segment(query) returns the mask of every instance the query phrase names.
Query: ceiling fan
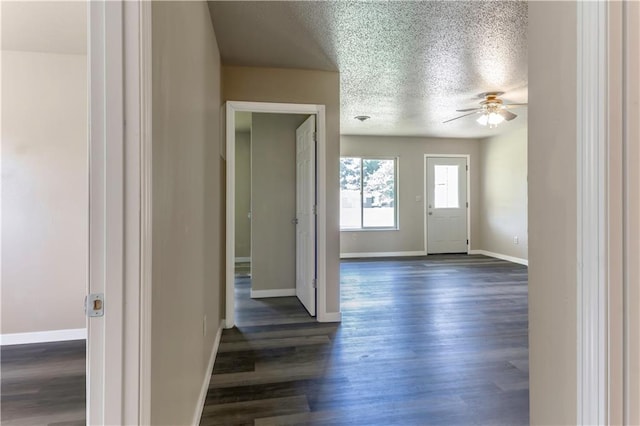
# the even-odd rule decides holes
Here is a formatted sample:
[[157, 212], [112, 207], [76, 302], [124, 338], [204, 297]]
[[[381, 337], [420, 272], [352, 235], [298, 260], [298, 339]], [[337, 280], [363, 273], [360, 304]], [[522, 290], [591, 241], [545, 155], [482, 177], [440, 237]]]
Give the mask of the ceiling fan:
[[504, 121], [510, 121], [518, 116], [508, 109], [528, 105], [525, 103], [518, 103], [506, 104], [498, 97], [503, 96], [504, 92], [486, 92], [479, 95], [479, 97], [485, 99], [479, 103], [481, 107], [456, 110], [459, 112], [466, 112], [468, 113], [442, 122], [445, 123], [459, 119], [468, 116], [476, 114], [482, 114], [477, 120], [479, 124], [493, 128]]

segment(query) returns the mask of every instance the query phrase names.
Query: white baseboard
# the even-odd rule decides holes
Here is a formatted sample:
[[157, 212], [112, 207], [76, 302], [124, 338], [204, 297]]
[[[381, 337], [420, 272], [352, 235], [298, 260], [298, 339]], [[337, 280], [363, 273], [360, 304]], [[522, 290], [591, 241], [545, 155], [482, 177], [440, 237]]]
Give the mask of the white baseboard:
[[53, 330], [36, 332], [18, 333], [4, 334], [0, 335], [0, 346], [16, 345], [23, 344], [54, 342], [74, 340], [86, 340], [87, 336], [87, 332], [86, 328], [82, 328], [78, 329], [71, 329]]
[[290, 289], [284, 289], [262, 290], [254, 290], [252, 289], [250, 293], [250, 297], [254, 299], [259, 298], [283, 297], [296, 296], [296, 288]]
[[215, 338], [211, 354], [201, 389], [192, 424], [195, 426], [199, 425], [203, 411], [206, 397], [213, 369], [221, 338], [222, 331], [225, 327], [225, 320], [222, 319]]
[[250, 263], [251, 261], [251, 257], [235, 257], [235, 263]]
[[388, 257], [397, 257], [418, 256], [422, 256], [426, 255], [426, 251], [404, 251], [400, 252], [374, 252], [352, 253], [341, 253], [339, 258], [365, 258]]
[[341, 322], [341, 312], [327, 312], [323, 314], [319, 314], [317, 317], [318, 322]]
[[470, 250], [469, 253], [471, 255], [475, 254], [479, 254], [504, 260], [511, 262], [528, 266], [528, 260], [526, 259], [519, 258], [502, 254], [492, 252], [484, 250]]

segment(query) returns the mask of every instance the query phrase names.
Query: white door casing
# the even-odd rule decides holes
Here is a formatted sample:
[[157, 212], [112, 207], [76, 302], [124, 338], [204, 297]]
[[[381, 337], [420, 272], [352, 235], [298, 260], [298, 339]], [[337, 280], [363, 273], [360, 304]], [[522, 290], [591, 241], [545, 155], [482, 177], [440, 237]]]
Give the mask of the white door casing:
[[[151, 58], [151, 11], [149, 2], [88, 2], [89, 138], [89, 292], [104, 294], [104, 317], [93, 317], [88, 320], [87, 365], [87, 423], [93, 425], [116, 424], [147, 424], [143, 412], [148, 412], [148, 394], [141, 394], [141, 388], [149, 389], [150, 377], [140, 372], [148, 366], [149, 341], [142, 337], [149, 332], [149, 310], [145, 303], [150, 301], [150, 287], [141, 288], [141, 271], [149, 267], [148, 248], [142, 241], [151, 241], [149, 215], [140, 199], [150, 196], [150, 186], [142, 187], [142, 180], [150, 185], [150, 170], [146, 170], [143, 180], [142, 165], [150, 166], [150, 124]], [[147, 149], [142, 149], [143, 140]]]
[[229, 130], [235, 128], [235, 111], [295, 114], [310, 114], [315, 116], [317, 121], [316, 128], [316, 180], [320, 183], [317, 187], [316, 200], [316, 217], [317, 230], [316, 234], [317, 254], [316, 261], [317, 265], [316, 274], [316, 317], [318, 322], [331, 322], [340, 321], [339, 316], [332, 312], [327, 312], [326, 265], [327, 248], [326, 191], [326, 132], [326, 113], [324, 105], [236, 101], [227, 101], [225, 106], [226, 136], [226, 147], [225, 152], [226, 166], [226, 261], [225, 265], [226, 275], [225, 327], [232, 328], [235, 324], [235, 296], [234, 292], [235, 244], [235, 132]]
[[315, 262], [315, 235], [316, 227], [314, 210], [315, 202], [315, 142], [316, 118], [312, 114], [296, 131], [296, 260], [296, 295], [311, 315], [315, 316], [316, 296], [314, 285], [316, 267]]
[[467, 197], [467, 159], [463, 157], [428, 157], [426, 163], [426, 204], [427, 254], [448, 253], [467, 253], [468, 249], [467, 234], [467, 216], [468, 212]]

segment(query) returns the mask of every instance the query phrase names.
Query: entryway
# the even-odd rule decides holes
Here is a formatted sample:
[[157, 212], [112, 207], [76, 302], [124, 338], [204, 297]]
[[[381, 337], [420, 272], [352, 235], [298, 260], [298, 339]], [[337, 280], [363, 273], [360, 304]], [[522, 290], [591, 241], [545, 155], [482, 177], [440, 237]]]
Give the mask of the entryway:
[[315, 316], [318, 309], [317, 290], [323, 290], [324, 286], [318, 278], [318, 264], [322, 259], [318, 255], [320, 242], [316, 237], [323, 218], [320, 212], [320, 190], [316, 182], [325, 168], [318, 154], [322, 148], [319, 143], [322, 139], [321, 113], [324, 109], [317, 106], [229, 102], [227, 108], [227, 129], [235, 129], [227, 134], [227, 275], [226, 326], [230, 328], [252, 315], [246, 312], [236, 312], [236, 306], [256, 312], [269, 309], [269, 304], [279, 305], [294, 297], [293, 303], [304, 306], [307, 316]]
[[[306, 317], [315, 314], [315, 292], [312, 286], [315, 278], [315, 216], [313, 211], [315, 203], [315, 115], [242, 112], [236, 112], [235, 187], [235, 266], [236, 326], [278, 323], [298, 311]], [[285, 313], [281, 319], [273, 313], [285, 306]]]
[[469, 248], [469, 228], [468, 217], [469, 201], [467, 188], [469, 172], [468, 168], [469, 156], [433, 156], [425, 155], [426, 195], [426, 237], [425, 242], [427, 254], [458, 253], [467, 253]]

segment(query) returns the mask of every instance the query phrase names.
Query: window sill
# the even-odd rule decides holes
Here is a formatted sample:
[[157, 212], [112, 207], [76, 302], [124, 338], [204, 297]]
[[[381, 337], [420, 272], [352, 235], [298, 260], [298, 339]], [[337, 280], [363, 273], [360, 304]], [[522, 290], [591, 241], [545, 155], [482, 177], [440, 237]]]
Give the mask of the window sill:
[[399, 227], [395, 227], [391, 228], [354, 228], [340, 229], [340, 232], [381, 232], [396, 231], [400, 231]]

